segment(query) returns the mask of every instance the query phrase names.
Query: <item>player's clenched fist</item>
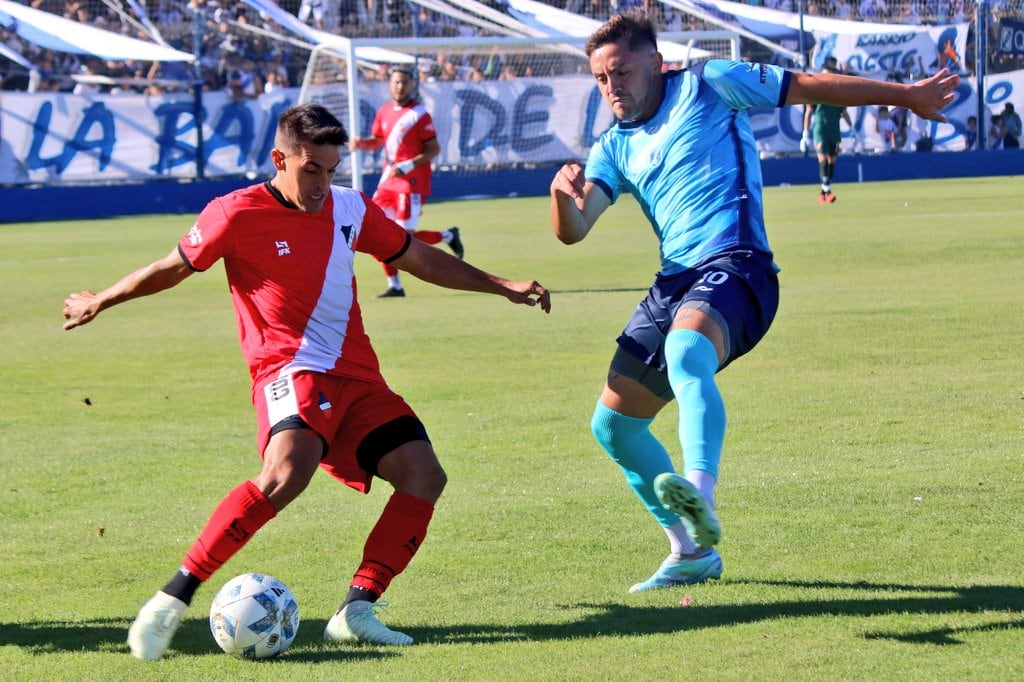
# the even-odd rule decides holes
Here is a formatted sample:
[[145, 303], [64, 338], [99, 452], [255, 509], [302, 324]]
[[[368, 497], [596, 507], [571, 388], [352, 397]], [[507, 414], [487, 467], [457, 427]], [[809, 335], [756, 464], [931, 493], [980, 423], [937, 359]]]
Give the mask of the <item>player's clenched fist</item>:
[[582, 166], [576, 163], [570, 163], [562, 166], [551, 183], [550, 190], [553, 197], [558, 191], [575, 199], [578, 207], [582, 209], [582, 203], [584, 196], [585, 177]]

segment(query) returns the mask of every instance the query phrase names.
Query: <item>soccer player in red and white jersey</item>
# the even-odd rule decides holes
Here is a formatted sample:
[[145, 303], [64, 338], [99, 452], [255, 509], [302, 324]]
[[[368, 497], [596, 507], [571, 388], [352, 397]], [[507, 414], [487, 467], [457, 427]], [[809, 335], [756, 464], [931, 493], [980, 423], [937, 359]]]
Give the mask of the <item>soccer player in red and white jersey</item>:
[[128, 274], [104, 291], [71, 293], [64, 303], [65, 330], [86, 324], [110, 306], [167, 289], [223, 260], [244, 355], [249, 367], [258, 426], [257, 445], [263, 462], [260, 474], [236, 487], [220, 502], [169, 582], [143, 605], [128, 634], [131, 654], [142, 659], [157, 659], [165, 652], [196, 589], [305, 489], [318, 467], [353, 489], [367, 493], [375, 475], [395, 489], [364, 545], [363, 557], [341, 606], [325, 628], [324, 639], [399, 645], [411, 644], [413, 638], [385, 627], [377, 618], [374, 603], [412, 558], [421, 543], [447, 479], [421, 422], [404, 400], [387, 386], [363, 326], [353, 271], [354, 252], [365, 252], [428, 282], [446, 287], [501, 295], [513, 302], [551, 310], [548, 291], [535, 281], [508, 281], [413, 239], [362, 192], [331, 185], [347, 135], [339, 121], [320, 105], [307, 104], [287, 109], [279, 119], [272, 159], [277, 174], [270, 180], [212, 200], [169, 255]]
[[[397, 65], [389, 70], [389, 86], [393, 101], [382, 105], [376, 113], [371, 128], [372, 137], [353, 137], [349, 144], [350, 151], [375, 151], [383, 147], [385, 152], [385, 164], [373, 201], [382, 208], [387, 216], [402, 226], [417, 239], [428, 244], [446, 243], [460, 259], [464, 253], [458, 226], [442, 231], [418, 230], [423, 204], [431, 192], [431, 162], [440, 152], [434, 125], [430, 115], [416, 97], [416, 83], [411, 66]], [[405, 297], [405, 292], [397, 269], [389, 263], [382, 263], [389, 287], [380, 297]]]

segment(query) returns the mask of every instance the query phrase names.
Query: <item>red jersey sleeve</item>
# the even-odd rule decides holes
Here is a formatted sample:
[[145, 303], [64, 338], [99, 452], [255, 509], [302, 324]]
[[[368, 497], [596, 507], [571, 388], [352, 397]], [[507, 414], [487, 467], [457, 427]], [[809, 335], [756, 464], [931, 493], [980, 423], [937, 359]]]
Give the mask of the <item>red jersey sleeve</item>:
[[192, 268], [198, 271], [205, 271], [226, 254], [230, 241], [229, 227], [230, 223], [221, 197], [207, 204], [188, 233], [183, 236], [179, 243], [179, 250]]
[[437, 137], [436, 128], [429, 113], [428, 114], [425, 110], [417, 122], [416, 130], [419, 136], [420, 141], [423, 142], [433, 139]]
[[370, 254], [382, 262], [394, 260], [400, 256], [406, 251], [411, 237], [406, 230], [393, 221], [386, 217], [383, 211], [365, 194], [360, 195], [366, 207], [361, 228], [353, 247], [357, 251]]

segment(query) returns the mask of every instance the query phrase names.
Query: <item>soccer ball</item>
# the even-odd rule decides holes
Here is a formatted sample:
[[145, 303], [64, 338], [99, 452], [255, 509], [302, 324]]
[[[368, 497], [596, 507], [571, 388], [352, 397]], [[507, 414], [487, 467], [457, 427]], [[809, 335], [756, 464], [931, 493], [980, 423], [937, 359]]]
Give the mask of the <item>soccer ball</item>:
[[223, 586], [214, 598], [210, 612], [210, 625], [213, 636], [220, 648], [227, 653], [250, 659], [262, 659], [276, 656], [288, 648], [296, 636], [299, 624], [298, 605], [290, 589], [280, 581], [270, 576], [257, 573], [247, 573], [235, 577]]

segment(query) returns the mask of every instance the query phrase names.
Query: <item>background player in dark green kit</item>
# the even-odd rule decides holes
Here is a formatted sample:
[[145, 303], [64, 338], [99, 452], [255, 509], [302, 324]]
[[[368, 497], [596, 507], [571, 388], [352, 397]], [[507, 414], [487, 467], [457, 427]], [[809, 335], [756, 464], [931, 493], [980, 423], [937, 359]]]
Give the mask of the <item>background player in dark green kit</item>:
[[[803, 129], [803, 143], [809, 142], [812, 138], [819, 164], [821, 190], [819, 196], [819, 203], [834, 203], [836, 199], [830, 188], [841, 140], [840, 120], [844, 120], [852, 127], [852, 122], [845, 108], [826, 104], [808, 105], [805, 111]], [[837, 74], [836, 69], [826, 66], [823, 71]]]

